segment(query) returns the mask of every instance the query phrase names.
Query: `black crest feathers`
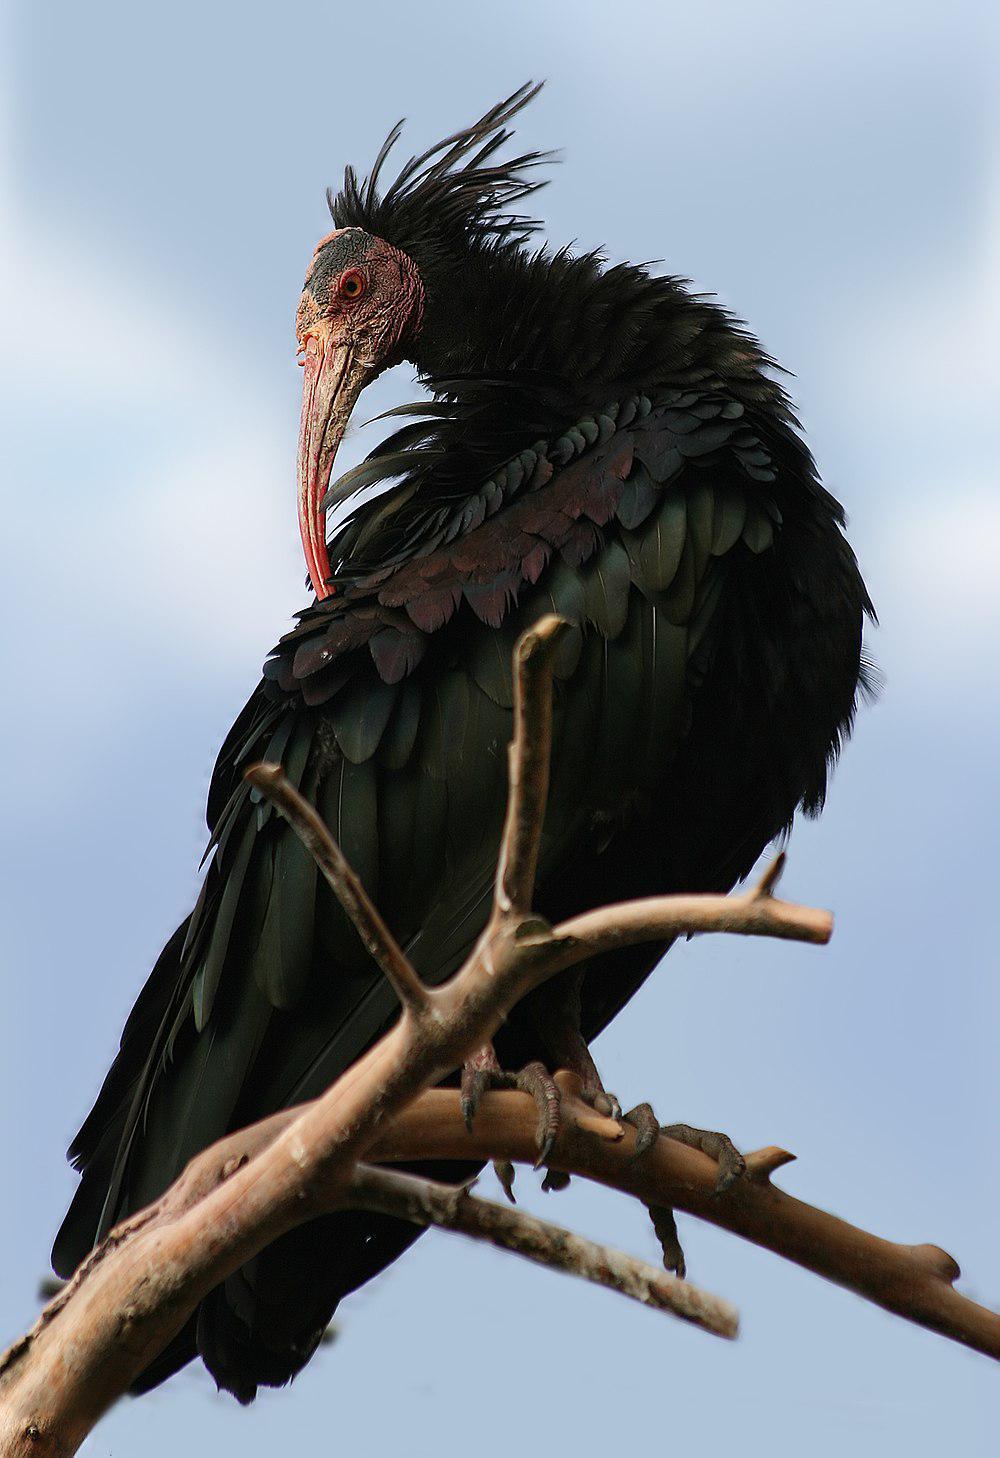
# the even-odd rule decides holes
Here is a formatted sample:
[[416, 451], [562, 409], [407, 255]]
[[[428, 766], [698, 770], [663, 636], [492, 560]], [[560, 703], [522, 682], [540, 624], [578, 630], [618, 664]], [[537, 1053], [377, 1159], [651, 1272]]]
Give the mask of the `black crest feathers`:
[[530, 177], [531, 170], [552, 160], [552, 152], [529, 152], [503, 161], [495, 156], [512, 135], [506, 124], [538, 95], [541, 85], [528, 82], [470, 126], [435, 144], [422, 154], [409, 160], [383, 194], [378, 191], [379, 176], [402, 130], [402, 121], [390, 131], [367, 177], [360, 183], [355, 168], [347, 166], [342, 190], [335, 196], [331, 188], [326, 195], [335, 227], [359, 227], [405, 251], [423, 267], [439, 258], [455, 259], [472, 248], [493, 242], [522, 245], [539, 226], [537, 221], [514, 210], [517, 204], [546, 184]]

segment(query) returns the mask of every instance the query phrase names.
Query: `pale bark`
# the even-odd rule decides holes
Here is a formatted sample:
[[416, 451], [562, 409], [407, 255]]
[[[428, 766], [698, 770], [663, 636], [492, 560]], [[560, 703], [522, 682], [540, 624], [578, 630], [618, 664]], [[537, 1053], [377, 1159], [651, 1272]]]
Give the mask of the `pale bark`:
[[[403, 1005], [398, 1023], [319, 1099], [232, 1135], [198, 1156], [156, 1204], [117, 1227], [44, 1311], [33, 1329], [0, 1358], [0, 1453], [12, 1457], [73, 1454], [102, 1414], [165, 1346], [212, 1287], [282, 1233], [325, 1212], [360, 1204], [455, 1229], [611, 1286], [721, 1334], [734, 1334], [736, 1315], [724, 1302], [676, 1278], [527, 1216], [368, 1165], [418, 1158], [534, 1160], [535, 1113], [530, 1098], [516, 1093], [487, 1094], [470, 1135], [461, 1117], [458, 1093], [432, 1087], [493, 1036], [513, 1006], [548, 977], [612, 947], [711, 931], [825, 942], [833, 925], [828, 913], [780, 901], [773, 895], [782, 857], [754, 889], [734, 896], [667, 896], [595, 910], [552, 928], [530, 910], [550, 765], [551, 653], [563, 624], [548, 617], [523, 636], [515, 652], [515, 739], [510, 751], [510, 790], [492, 909], [486, 929], [461, 970], [440, 987], [424, 986], [314, 811], [291, 789], [277, 766], [255, 766], [246, 776], [285, 814], [314, 856]], [[716, 1166], [706, 1155], [661, 1136], [646, 1155], [634, 1157], [632, 1130], [593, 1114], [563, 1076], [565, 1116], [549, 1162], [553, 1169], [599, 1180], [651, 1205], [685, 1209], [784, 1255], [902, 1315], [994, 1356], [1000, 1356], [1000, 1318], [954, 1291], [957, 1265], [935, 1246], [895, 1246], [791, 1198], [770, 1185], [769, 1174], [790, 1156], [770, 1149], [748, 1157], [748, 1173], [721, 1197], [714, 1194]]]

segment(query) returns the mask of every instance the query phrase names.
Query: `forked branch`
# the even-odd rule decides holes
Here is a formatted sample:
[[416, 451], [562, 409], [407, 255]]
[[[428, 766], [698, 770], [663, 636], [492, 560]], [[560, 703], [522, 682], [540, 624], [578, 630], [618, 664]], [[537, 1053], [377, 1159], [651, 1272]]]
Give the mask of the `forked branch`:
[[[754, 890], [734, 896], [659, 897], [588, 912], [552, 929], [530, 911], [548, 782], [551, 732], [551, 656], [562, 624], [548, 617], [521, 638], [515, 657], [516, 700], [508, 801], [491, 914], [485, 931], [461, 969], [443, 986], [424, 986], [315, 811], [291, 788], [277, 765], [256, 765], [247, 776], [280, 809], [303, 840], [398, 996], [405, 1015], [319, 1099], [229, 1136], [198, 1156], [161, 1199], [114, 1230], [27, 1334], [0, 1359], [0, 1453], [15, 1458], [73, 1454], [99, 1418], [176, 1334], [209, 1290], [283, 1233], [323, 1213], [358, 1204], [461, 1230], [647, 1300], [712, 1330], [732, 1334], [736, 1317], [722, 1301], [639, 1263], [519, 1214], [360, 1164], [418, 1158], [534, 1160], [531, 1102], [518, 1094], [488, 1094], [471, 1135], [464, 1127], [456, 1093], [432, 1086], [491, 1038], [515, 1003], [556, 972], [616, 946], [710, 930], [824, 942], [832, 932], [830, 914], [774, 898], [781, 857]], [[635, 1159], [628, 1133], [573, 1100], [569, 1089], [562, 1132], [551, 1154], [553, 1168], [602, 1181], [650, 1203], [691, 1210], [955, 1339], [1000, 1357], [1000, 1319], [953, 1291], [957, 1266], [935, 1247], [894, 1247], [774, 1191], [765, 1177], [787, 1157], [773, 1150], [749, 1157], [750, 1174], [719, 1199], [713, 1195], [715, 1166], [706, 1156], [661, 1136], [646, 1156]]]
[[468, 1185], [450, 1186], [391, 1170], [359, 1164], [351, 1184], [351, 1205], [463, 1234], [547, 1266], [574, 1275], [685, 1320], [719, 1336], [734, 1337], [738, 1329], [738, 1314], [731, 1304], [637, 1258], [596, 1243], [518, 1209], [473, 1197]]

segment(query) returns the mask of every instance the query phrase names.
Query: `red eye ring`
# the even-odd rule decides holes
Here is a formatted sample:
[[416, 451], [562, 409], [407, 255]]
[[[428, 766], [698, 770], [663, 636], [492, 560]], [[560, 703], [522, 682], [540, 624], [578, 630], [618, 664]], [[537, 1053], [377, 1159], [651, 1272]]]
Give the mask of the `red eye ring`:
[[357, 269], [349, 269], [341, 276], [338, 287], [341, 297], [353, 300], [359, 298], [366, 290], [366, 280], [363, 274]]

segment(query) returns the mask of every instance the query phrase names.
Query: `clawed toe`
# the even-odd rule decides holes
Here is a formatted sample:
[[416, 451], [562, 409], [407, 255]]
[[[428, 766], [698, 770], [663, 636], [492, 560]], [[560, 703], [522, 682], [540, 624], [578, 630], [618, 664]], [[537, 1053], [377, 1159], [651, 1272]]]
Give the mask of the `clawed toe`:
[[482, 1096], [489, 1086], [489, 1077], [483, 1070], [476, 1070], [470, 1075], [467, 1083], [463, 1072], [463, 1082], [461, 1096], [461, 1110], [466, 1129], [471, 1134], [473, 1130], [473, 1126], [475, 1115], [478, 1111]]
[[534, 1168], [539, 1169], [547, 1162], [561, 1129], [561, 1095], [552, 1077], [542, 1063], [537, 1061], [528, 1064], [518, 1074], [505, 1074], [506, 1086], [516, 1088], [531, 1095], [535, 1102], [538, 1115], [536, 1138], [538, 1153]]
[[679, 1239], [674, 1212], [668, 1207], [654, 1205], [647, 1207], [653, 1227], [661, 1248], [664, 1268], [681, 1279], [686, 1277], [686, 1262]]
[[495, 1078], [501, 1071], [493, 1046], [489, 1042], [468, 1057], [462, 1068], [460, 1090], [461, 1109], [467, 1132], [472, 1133], [473, 1123], [483, 1095], [489, 1088], [496, 1087]]
[[541, 1186], [542, 1192], [558, 1192], [566, 1189], [570, 1183], [570, 1176], [562, 1171], [550, 1168], [546, 1172]]
[[645, 1154], [654, 1144], [660, 1133], [660, 1126], [651, 1105], [647, 1102], [638, 1105], [624, 1115], [624, 1122], [635, 1128], [636, 1136], [633, 1158], [638, 1158]]
[[[538, 1115], [536, 1131], [537, 1158], [534, 1168], [539, 1169], [547, 1163], [562, 1127], [561, 1096], [558, 1088], [545, 1066], [539, 1061], [529, 1063], [518, 1073], [507, 1072], [501, 1068], [491, 1045], [485, 1045], [466, 1061], [461, 1074], [461, 1108], [467, 1128], [471, 1133], [474, 1119], [484, 1093], [492, 1089], [516, 1089], [530, 1095], [534, 1100]], [[494, 1169], [508, 1199], [515, 1203], [513, 1190], [514, 1168], [510, 1161], [494, 1161]], [[552, 1189], [561, 1187], [553, 1180], [546, 1188]]]
[[[561, 1092], [543, 1063], [534, 1060], [515, 1074], [501, 1069], [490, 1043], [471, 1056], [463, 1066], [461, 1078], [461, 1105], [463, 1117], [470, 1132], [484, 1092], [493, 1089], [515, 1089], [531, 1095], [537, 1110], [535, 1170], [547, 1165], [562, 1127]], [[680, 1123], [660, 1127], [651, 1104], [642, 1102], [623, 1115], [618, 1100], [604, 1089], [591, 1062], [590, 1076], [585, 1078], [580, 1098], [601, 1115], [630, 1125], [635, 1131], [634, 1159], [643, 1157], [661, 1134], [701, 1151], [718, 1162], [715, 1193], [722, 1196], [746, 1172], [746, 1162], [728, 1135]], [[649, 1209], [662, 1250], [666, 1268], [683, 1276], [685, 1263], [672, 1210], [657, 1206]], [[510, 1161], [494, 1161], [494, 1169], [507, 1197], [513, 1202], [514, 1169]], [[564, 1189], [569, 1179], [558, 1172], [548, 1171], [543, 1186], [545, 1190]]]
[[660, 1132], [690, 1147], [698, 1149], [717, 1161], [719, 1167], [714, 1193], [722, 1195], [747, 1171], [745, 1159], [727, 1135], [716, 1131], [708, 1131], [684, 1124], [662, 1126]]
[[508, 1200], [513, 1204], [517, 1204], [514, 1192], [514, 1187], [515, 1170], [513, 1164], [507, 1160], [493, 1160], [493, 1166], [494, 1172]]
[[[746, 1163], [742, 1155], [727, 1135], [682, 1124], [659, 1126], [652, 1108], [647, 1102], [636, 1106], [624, 1118], [636, 1131], [634, 1157], [639, 1158], [650, 1149], [660, 1134], [700, 1150], [716, 1160], [718, 1169], [715, 1185], [715, 1195], [723, 1195], [746, 1171]], [[674, 1212], [665, 1206], [649, 1206], [648, 1211], [662, 1251], [664, 1267], [683, 1279], [686, 1273], [686, 1263], [679, 1239]]]
[[599, 1114], [620, 1122], [623, 1118], [621, 1106], [615, 1095], [606, 1091], [600, 1083], [591, 1082], [584, 1084], [580, 1091], [580, 1099], [592, 1108]]

